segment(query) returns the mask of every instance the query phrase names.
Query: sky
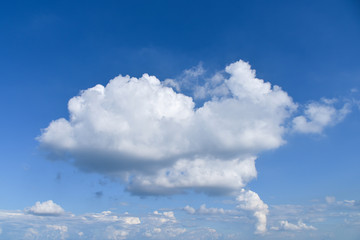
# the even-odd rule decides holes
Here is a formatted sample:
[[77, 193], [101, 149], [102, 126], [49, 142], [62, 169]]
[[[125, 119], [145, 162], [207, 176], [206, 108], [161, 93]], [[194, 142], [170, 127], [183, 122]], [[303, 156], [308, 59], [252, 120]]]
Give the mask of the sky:
[[0, 158], [0, 239], [296, 239], [337, 239], [354, 240], [360, 238], [360, 120], [360, 2], [355, 0], [335, 1], [144, 1], [10, 1], [2, 3], [0, 10], [0, 77], [2, 88], [0, 96], [1, 117]]

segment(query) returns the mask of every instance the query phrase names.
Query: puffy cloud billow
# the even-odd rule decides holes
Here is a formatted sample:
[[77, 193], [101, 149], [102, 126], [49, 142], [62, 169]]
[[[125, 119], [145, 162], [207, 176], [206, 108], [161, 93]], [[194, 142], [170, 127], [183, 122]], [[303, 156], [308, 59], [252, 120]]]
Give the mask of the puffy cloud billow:
[[341, 109], [336, 109], [334, 105], [336, 103], [336, 99], [322, 99], [321, 102], [313, 102], [307, 105], [304, 112], [304, 115], [298, 116], [293, 119], [293, 123], [294, 125], [293, 130], [304, 133], [321, 133], [325, 127], [337, 124], [337, 123], [342, 121], [350, 111], [350, 104], [348, 103], [344, 105]]
[[64, 209], [60, 206], [52, 201], [53, 200], [47, 200], [49, 201], [41, 202], [36, 202], [35, 205], [25, 210], [27, 213], [35, 215], [42, 215], [47, 216], [45, 215], [52, 216], [56, 216], [60, 215], [64, 213]]
[[255, 73], [247, 62], [239, 61], [225, 67], [229, 78], [224, 77], [214, 88], [225, 88], [229, 90], [222, 95], [213, 96], [200, 107], [196, 108], [192, 98], [163, 85], [156, 77], [145, 74], [140, 79], [127, 76], [119, 76], [113, 79], [105, 86], [99, 85], [81, 92], [79, 96], [70, 99], [68, 106], [70, 116], [69, 120], [62, 118], [51, 122], [38, 138], [39, 142], [50, 158], [65, 159], [73, 159], [75, 165], [84, 170], [123, 177], [129, 184], [129, 190], [137, 193], [158, 194], [178, 192], [184, 189], [193, 188], [209, 192], [224, 189], [228, 191], [239, 190], [256, 176], [255, 161], [257, 154], [262, 151], [279, 147], [285, 142], [283, 136], [286, 130], [284, 124], [296, 107], [291, 98], [278, 86], [273, 87], [268, 83], [255, 77]]
[[[121, 75], [111, 80], [106, 86], [98, 85], [83, 91], [77, 96], [69, 100], [68, 107], [70, 115], [69, 119], [62, 118], [52, 121], [37, 139], [49, 158], [66, 160], [71, 159], [74, 165], [83, 170], [121, 178], [127, 186], [127, 190], [135, 194], [142, 195], [146, 194], [161, 195], [180, 193], [189, 189], [214, 194], [238, 193], [251, 180], [257, 176], [255, 165], [256, 156], [263, 151], [277, 148], [285, 143], [284, 136], [292, 127], [299, 132], [319, 132], [327, 125], [331, 124], [332, 116], [337, 116], [337, 109], [322, 108], [321, 115], [313, 114], [314, 104], [308, 107], [304, 115], [294, 119], [293, 124], [291, 118], [297, 108], [291, 97], [278, 86], [274, 86], [256, 77], [255, 72], [248, 63], [240, 60], [227, 66], [224, 71], [218, 72], [202, 86], [194, 86], [194, 95], [204, 100], [203, 106], [196, 106], [194, 98], [178, 92], [183, 84], [174, 80], [161, 81], [154, 76], [144, 75], [140, 78]], [[185, 71], [187, 87], [192, 75]], [[201, 65], [201, 71], [197, 71], [196, 78], [205, 72]], [[330, 120], [324, 118], [330, 114]]]

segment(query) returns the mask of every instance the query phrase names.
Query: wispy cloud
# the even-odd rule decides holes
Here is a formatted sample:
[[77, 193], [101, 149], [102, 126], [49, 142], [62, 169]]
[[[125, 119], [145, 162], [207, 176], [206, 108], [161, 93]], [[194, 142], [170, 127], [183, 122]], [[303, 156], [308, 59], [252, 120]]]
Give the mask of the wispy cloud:
[[307, 225], [300, 220], [295, 224], [289, 222], [285, 220], [281, 221], [280, 222], [280, 226], [277, 227], [273, 227], [270, 229], [275, 230], [283, 230], [288, 231], [286, 230], [293, 231], [310, 230], [316, 230], [316, 228], [310, 225]]

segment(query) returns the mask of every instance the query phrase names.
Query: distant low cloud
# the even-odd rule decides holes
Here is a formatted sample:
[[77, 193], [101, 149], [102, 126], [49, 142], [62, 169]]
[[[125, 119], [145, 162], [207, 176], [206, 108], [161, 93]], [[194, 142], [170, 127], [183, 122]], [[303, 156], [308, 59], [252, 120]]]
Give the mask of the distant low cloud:
[[51, 200], [47, 200], [49, 201], [41, 202], [36, 202], [35, 205], [25, 210], [27, 213], [35, 215], [40, 215], [57, 216], [63, 214], [64, 212], [63, 208], [55, 203]]
[[184, 209], [187, 213], [192, 214], [200, 214], [204, 215], [217, 214], [221, 214], [230, 213], [233, 211], [229, 210], [225, 210], [222, 208], [208, 208], [207, 209], [206, 204], [202, 204], [199, 209], [195, 209], [192, 207], [188, 205], [184, 207]]
[[47, 224], [46, 227], [50, 230], [54, 230], [52, 231], [58, 232], [59, 236], [60, 234], [60, 239], [66, 239], [68, 230], [68, 227], [65, 225], [55, 225]]
[[124, 216], [119, 217], [118, 215], [113, 213], [110, 211], [102, 211], [104, 212], [91, 214], [87, 216], [83, 216], [83, 219], [85, 219], [90, 222], [110, 222], [108, 223], [114, 222], [121, 223], [125, 225], [136, 225], [141, 223], [140, 219], [138, 217]]
[[316, 228], [310, 225], [307, 225], [300, 220], [296, 223], [298, 224], [289, 223], [288, 221], [280, 221], [280, 226], [278, 227], [272, 227], [272, 230], [278, 230], [293, 231], [310, 230], [317, 230]]
[[336, 199], [334, 196], [327, 196], [326, 195], [325, 200], [328, 204], [331, 204], [335, 203]]
[[[196, 209], [190, 206], [180, 209], [161, 209], [138, 215], [130, 213], [119, 213], [119, 209], [114, 212], [109, 210], [100, 212], [77, 215], [67, 212], [56, 217], [45, 215], [33, 215], [20, 210], [0, 210], [0, 229], [2, 229], [1, 239], [138, 239], [179, 239], [183, 240], [194, 239], [242, 239], [243, 233], [247, 231], [249, 222], [255, 218], [257, 228], [265, 226], [263, 219], [258, 217], [265, 213], [270, 227], [269, 234], [262, 230], [263, 235], [253, 238], [270, 239], [287, 239], [294, 234], [305, 239], [321, 239], [325, 236], [322, 227], [326, 224], [325, 234], [331, 228], [337, 229], [338, 225], [345, 224], [348, 230], [359, 233], [360, 214], [359, 216], [359, 200], [339, 200], [332, 204], [326, 204], [322, 202], [314, 202], [303, 205], [278, 205], [270, 206], [271, 214], [266, 214], [267, 206], [254, 192], [243, 190], [238, 199], [238, 210], [226, 210], [219, 208], [208, 207], [203, 205]], [[252, 216], [247, 216], [246, 211], [250, 211]], [[184, 210], [189, 211], [190, 215], [184, 214]]]

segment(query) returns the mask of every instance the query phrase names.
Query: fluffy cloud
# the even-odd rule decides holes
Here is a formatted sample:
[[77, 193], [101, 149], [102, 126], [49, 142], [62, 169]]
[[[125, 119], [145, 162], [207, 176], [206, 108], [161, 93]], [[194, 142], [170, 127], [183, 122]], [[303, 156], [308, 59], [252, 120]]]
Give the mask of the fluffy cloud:
[[316, 228], [310, 225], [307, 225], [300, 220], [299, 220], [297, 224], [290, 223], [287, 221], [280, 221], [280, 227], [272, 227], [272, 230], [279, 230], [292, 231], [309, 230], [316, 230]]
[[[52, 121], [37, 138], [41, 147], [50, 159], [70, 160], [77, 167], [84, 171], [95, 172], [122, 179], [128, 191], [138, 195], [164, 195], [182, 193], [189, 189], [210, 194], [238, 194], [245, 185], [257, 176], [255, 161], [258, 154], [264, 151], [277, 148], [285, 143], [284, 135], [291, 130], [306, 133], [320, 133], [325, 127], [340, 122], [349, 110], [346, 106], [339, 110], [335, 108], [333, 102], [325, 99], [320, 103], [312, 103], [306, 106], [304, 114], [291, 119], [298, 106], [287, 93], [277, 86], [256, 77], [255, 72], [248, 63], [240, 60], [227, 66], [224, 71], [218, 72], [201, 84], [199, 80], [205, 71], [201, 64], [183, 73], [180, 80], [169, 79], [162, 82], [154, 76], [144, 75], [140, 78], [121, 75], [111, 80], [106, 86], [98, 85], [83, 91], [68, 101], [69, 119], [62, 118]], [[244, 202], [240, 208], [254, 211], [254, 215], [258, 219], [257, 232], [266, 232], [267, 205], [262, 202], [256, 193], [249, 191], [240, 193], [238, 200]], [[180, 90], [193, 93], [193, 97], [184, 95]], [[250, 204], [257, 200], [260, 205], [254, 207]], [[202, 99], [201, 104], [195, 104], [194, 99]]]
[[325, 127], [334, 125], [342, 121], [345, 117], [350, 111], [350, 105], [346, 104], [340, 109], [335, 108], [334, 104], [336, 103], [336, 100], [322, 99], [322, 102], [313, 102], [307, 105], [304, 112], [304, 115], [298, 116], [293, 119], [293, 125], [294, 130], [298, 132], [309, 133], [321, 133]]
[[[93, 171], [122, 177], [128, 184], [128, 190], [137, 194], [168, 194], [177, 193], [189, 188], [216, 194], [227, 193], [240, 190], [247, 182], [256, 177], [255, 160], [258, 153], [265, 150], [276, 148], [284, 144], [285, 123], [296, 106], [288, 95], [280, 88], [255, 77], [255, 72], [247, 62], [239, 61], [226, 67], [227, 78], [219, 73], [213, 78], [214, 88], [226, 89], [226, 91], [208, 91], [212, 98], [196, 109], [192, 98], [176, 92], [171, 88], [167, 87], [155, 77], [145, 74], [139, 79], [126, 76], [116, 77], [105, 86], [99, 85], [83, 91], [68, 102], [70, 116], [69, 121], [63, 118], [53, 121], [38, 138], [41, 146], [48, 154], [49, 158], [73, 159], [75, 165], [86, 171]], [[202, 74], [201, 66], [185, 74], [189, 77]]]
[[27, 213], [37, 215], [46, 215], [55, 216], [60, 215], [64, 213], [64, 211], [61, 206], [58, 205], [51, 200], [47, 200], [49, 201], [41, 202], [36, 202], [35, 205], [30, 208], [25, 210]]
[[268, 209], [268, 205], [263, 202], [258, 195], [258, 194], [250, 190], [244, 191], [246, 190], [242, 189], [240, 194], [237, 198], [237, 199], [240, 203], [241, 204], [237, 206], [241, 209], [252, 211], [255, 218], [257, 218], [256, 231], [258, 233], [265, 233], [267, 229], [266, 227], [267, 221], [267, 215], [269, 211]]

